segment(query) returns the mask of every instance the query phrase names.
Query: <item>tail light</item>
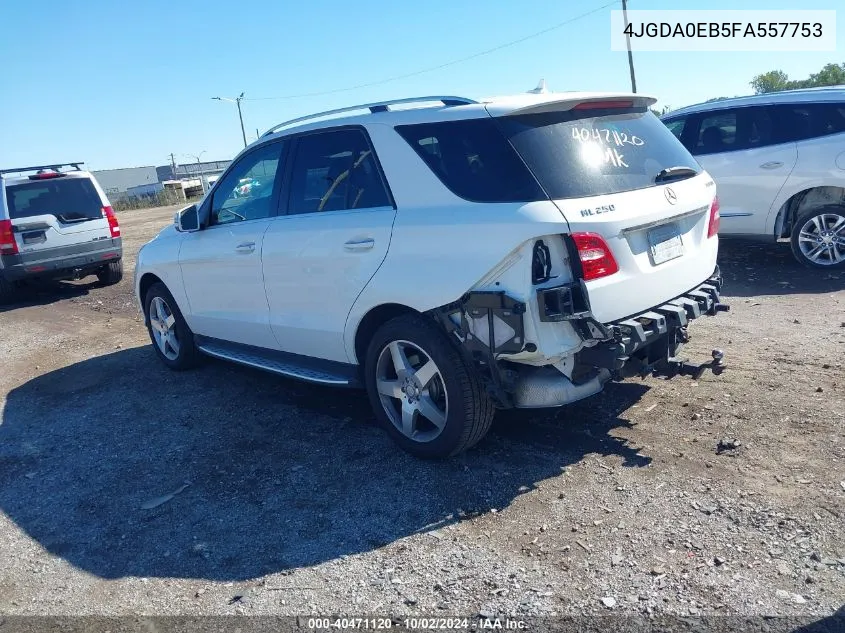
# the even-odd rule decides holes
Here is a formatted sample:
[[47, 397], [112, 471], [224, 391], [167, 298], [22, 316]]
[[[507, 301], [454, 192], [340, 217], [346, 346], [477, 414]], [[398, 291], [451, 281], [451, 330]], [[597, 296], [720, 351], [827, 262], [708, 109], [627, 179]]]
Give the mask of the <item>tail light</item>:
[[572, 110], [584, 110], [607, 109], [612, 109], [629, 108], [633, 107], [633, 100], [600, 100], [598, 101], [588, 101], [582, 102], [574, 106]]
[[120, 227], [117, 219], [111, 206], [104, 206], [103, 209], [103, 215], [107, 219], [112, 238], [116, 238], [121, 237]]
[[11, 255], [18, 254], [19, 250], [15, 238], [11, 220], [0, 220], [0, 254], [5, 255]]
[[581, 264], [584, 280], [587, 281], [608, 276], [618, 272], [619, 267], [606, 241], [600, 235], [593, 233], [573, 233], [571, 236], [575, 244]]
[[716, 236], [720, 227], [720, 205], [718, 197], [715, 197], [711, 206], [709, 220], [707, 237], [710, 238]]
[[42, 171], [36, 174], [27, 177], [31, 180], [42, 180], [58, 178], [65, 177], [66, 173], [61, 172], [47, 171]]

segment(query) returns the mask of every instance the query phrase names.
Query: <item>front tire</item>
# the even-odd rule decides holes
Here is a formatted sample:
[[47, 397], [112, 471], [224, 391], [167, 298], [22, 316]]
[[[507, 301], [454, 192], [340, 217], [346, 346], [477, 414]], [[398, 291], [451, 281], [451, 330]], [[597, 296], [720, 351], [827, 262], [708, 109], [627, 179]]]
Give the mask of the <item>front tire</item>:
[[123, 271], [122, 260], [119, 260], [110, 262], [103, 268], [97, 272], [98, 281], [103, 285], [113, 285], [119, 283], [123, 277]]
[[796, 260], [808, 267], [818, 269], [839, 269], [845, 267], [845, 207], [834, 205], [826, 205], [811, 210], [803, 214], [794, 224], [791, 236], [791, 247]]
[[185, 370], [196, 366], [200, 359], [200, 353], [195, 346], [194, 337], [175, 301], [165, 285], [159, 282], [152, 285], [148, 291], [144, 303], [144, 312], [147, 328], [156, 354], [163, 363], [173, 370]]
[[391, 319], [377, 331], [369, 346], [365, 363], [365, 380], [371, 404], [379, 421], [394, 441], [407, 452], [419, 458], [434, 459], [454, 456], [476, 445], [488, 432], [494, 415], [494, 405], [475, 374], [446, 336], [435, 324], [415, 313]]

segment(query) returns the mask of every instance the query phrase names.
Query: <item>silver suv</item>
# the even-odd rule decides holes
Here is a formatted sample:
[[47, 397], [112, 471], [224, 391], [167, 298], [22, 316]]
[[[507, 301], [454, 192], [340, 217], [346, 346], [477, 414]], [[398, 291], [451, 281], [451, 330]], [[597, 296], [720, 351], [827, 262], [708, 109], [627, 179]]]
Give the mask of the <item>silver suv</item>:
[[720, 236], [748, 237], [790, 242], [796, 260], [810, 267], [824, 269], [845, 268], [845, 86], [827, 88], [799, 90], [722, 100], [687, 107], [667, 114], [661, 119], [717, 183], [721, 207]]
[[81, 170], [82, 162], [6, 169], [0, 170], [0, 303], [13, 299], [18, 283], [32, 279], [78, 279], [94, 273], [102, 284], [114, 284], [122, 279], [122, 245], [119, 223], [105, 194], [91, 173]]

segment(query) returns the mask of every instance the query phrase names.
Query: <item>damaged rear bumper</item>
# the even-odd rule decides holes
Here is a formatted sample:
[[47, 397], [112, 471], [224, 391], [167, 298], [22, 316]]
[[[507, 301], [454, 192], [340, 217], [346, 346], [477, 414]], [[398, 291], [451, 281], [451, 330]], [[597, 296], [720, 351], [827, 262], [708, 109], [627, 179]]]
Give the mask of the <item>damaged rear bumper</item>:
[[722, 366], [722, 353], [714, 349], [712, 362], [696, 366], [677, 356], [681, 348], [689, 339], [688, 326], [692, 320], [730, 309], [721, 300], [722, 279], [718, 267], [707, 281], [665, 303], [618, 321], [602, 324], [591, 315], [588, 293], [582, 281], [536, 291], [539, 320], [546, 322], [568, 322], [585, 344], [575, 355], [574, 369], [566, 374], [553, 365], [535, 366], [507, 360], [507, 355], [537, 351], [537, 346], [525, 340], [524, 316], [526, 305], [513, 299], [503, 292], [471, 292], [458, 302], [436, 310], [433, 314], [449, 335], [454, 337], [469, 364], [476, 370], [489, 395], [503, 408], [541, 408], [561, 406], [596, 394], [602, 390], [606, 382], [634, 376], [661, 375], [668, 377], [680, 374], [698, 375], [709, 367], [718, 373]]
[[612, 378], [618, 380], [633, 376], [660, 375], [667, 377], [682, 374], [697, 376], [709, 367], [718, 373], [723, 366], [723, 353], [719, 350], [712, 350], [712, 360], [696, 365], [678, 356], [680, 349], [690, 338], [688, 327], [690, 322], [703, 316], [712, 316], [730, 309], [721, 299], [722, 280], [718, 266], [711, 277], [705, 282], [678, 297], [643, 312], [618, 321], [602, 324], [588, 317], [571, 320], [586, 341], [596, 341], [593, 345], [584, 348], [577, 355], [577, 365], [609, 370]]
[[576, 354], [575, 369], [569, 378], [552, 367], [527, 368], [520, 370], [512, 385], [513, 406], [520, 408], [551, 407], [570, 403], [600, 392], [607, 381], [647, 375], [670, 377], [683, 374], [698, 377], [709, 367], [718, 374], [723, 366], [723, 353], [713, 349], [712, 360], [696, 365], [678, 356], [680, 349], [689, 339], [688, 324], [701, 316], [713, 316], [730, 308], [720, 300], [722, 280], [718, 267], [706, 282], [665, 303], [624, 319], [609, 323], [600, 323], [591, 316], [586, 294], [578, 284], [538, 291], [541, 320], [547, 321], [568, 321], [588, 345]]

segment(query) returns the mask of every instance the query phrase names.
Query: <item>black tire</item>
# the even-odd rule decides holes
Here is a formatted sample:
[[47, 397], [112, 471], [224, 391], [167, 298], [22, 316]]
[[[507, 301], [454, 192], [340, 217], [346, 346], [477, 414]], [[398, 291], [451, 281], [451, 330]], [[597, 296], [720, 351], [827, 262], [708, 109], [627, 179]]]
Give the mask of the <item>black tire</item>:
[[15, 294], [15, 285], [4, 278], [0, 275], [0, 305], [7, 305], [13, 301]]
[[[198, 365], [201, 359], [201, 353], [196, 347], [193, 333], [188, 326], [176, 302], [165, 285], [159, 282], [152, 285], [149, 289], [144, 300], [144, 313], [145, 321], [154, 350], [161, 361], [170, 368], [178, 371], [190, 369]], [[150, 316], [150, 307], [155, 298], [160, 298], [164, 303], [174, 319], [173, 327], [178, 345], [178, 350], [173, 357], [166, 356], [162, 350], [157, 339]], [[170, 347], [171, 352], [175, 351]]]
[[[467, 364], [464, 358], [437, 325], [418, 314], [409, 314], [392, 319], [377, 330], [369, 346], [365, 362], [365, 381], [370, 401], [377, 418], [394, 441], [403, 449], [414, 456], [425, 459], [439, 459], [454, 456], [476, 445], [489, 431], [495, 411], [494, 403], [486, 393], [476, 375]], [[407, 436], [395, 426], [377, 389], [378, 360], [384, 350], [386, 354], [391, 343], [400, 341], [415, 347], [434, 362], [439, 373], [437, 389], [444, 391], [448, 404], [445, 411], [445, 422], [435, 438], [425, 441], [418, 441]], [[389, 399], [390, 403], [402, 403], [399, 399]]]
[[[815, 261], [811, 259], [802, 251], [800, 236], [805, 225], [814, 218], [819, 218], [820, 226], [824, 229], [824, 233], [831, 233], [829, 227], [840, 220], [845, 223], [845, 207], [838, 205], [826, 205], [811, 209], [803, 213], [793, 226], [790, 243], [794, 257], [805, 266], [816, 269], [824, 269], [833, 270], [845, 268], [845, 224], [838, 229], [838, 234], [830, 235], [820, 235], [817, 239], [827, 239], [838, 240], [838, 253], [842, 254], [842, 261], [835, 262], [836, 249], [826, 252], [823, 257]], [[818, 233], [818, 227], [813, 225], [813, 234]], [[825, 226], [821, 225], [822, 218], [826, 219]]]
[[118, 260], [109, 263], [97, 272], [97, 276], [100, 283], [104, 285], [113, 285], [119, 283], [123, 277], [123, 271], [122, 260]]

